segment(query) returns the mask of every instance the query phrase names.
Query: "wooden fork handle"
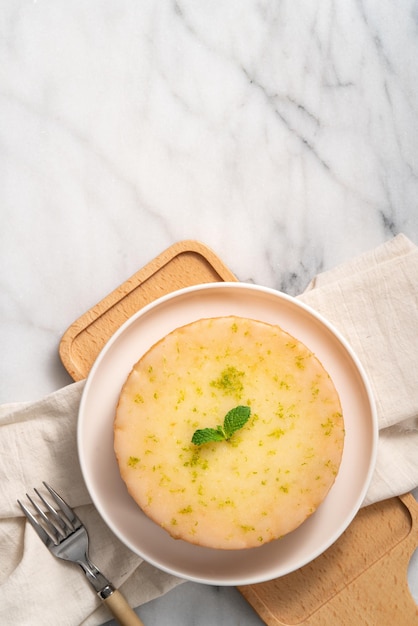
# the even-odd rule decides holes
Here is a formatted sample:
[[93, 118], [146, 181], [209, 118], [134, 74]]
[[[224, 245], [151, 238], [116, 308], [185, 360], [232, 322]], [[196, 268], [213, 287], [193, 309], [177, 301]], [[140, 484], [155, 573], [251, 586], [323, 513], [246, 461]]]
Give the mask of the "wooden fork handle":
[[109, 596], [102, 601], [108, 608], [121, 626], [144, 626], [143, 623], [130, 606], [122, 594], [119, 590], [116, 590]]

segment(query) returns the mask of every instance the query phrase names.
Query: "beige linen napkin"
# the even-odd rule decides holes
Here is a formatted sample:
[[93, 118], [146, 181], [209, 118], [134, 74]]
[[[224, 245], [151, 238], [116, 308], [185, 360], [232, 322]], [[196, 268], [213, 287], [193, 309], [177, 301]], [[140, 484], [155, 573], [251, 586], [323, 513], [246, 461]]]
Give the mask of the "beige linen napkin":
[[418, 379], [417, 374], [418, 340], [418, 248], [403, 235], [398, 236], [372, 251], [315, 278], [300, 299], [326, 317], [346, 338], [356, 353], [368, 375], [376, 401], [379, 425], [379, 439], [377, 461], [372, 481], [363, 504], [368, 504], [410, 491], [418, 486]]
[[[115, 538], [102, 521], [91, 503], [80, 472], [76, 447], [76, 423], [78, 407], [84, 382], [71, 385], [37, 402], [10, 404], [0, 407], [0, 624], [19, 626], [49, 625], [60, 626], [95, 626], [110, 618], [79, 569], [52, 557], [22, 516], [15, 499], [45, 480], [51, 483], [77, 511], [90, 530], [92, 559], [125, 595], [133, 607], [164, 593], [182, 581], [157, 570], [134, 555]], [[335, 325], [355, 349], [368, 374], [376, 397], [380, 431], [377, 466], [364, 505], [406, 492], [418, 486], [418, 387], [415, 371], [418, 352], [418, 249], [405, 237], [401, 235], [377, 249], [314, 279], [300, 299], [321, 313]]]
[[111, 615], [102, 604], [79, 568], [52, 556], [16, 507], [16, 498], [25, 499], [25, 492], [32, 492], [32, 487], [42, 487], [42, 481], [49, 482], [71, 505], [88, 528], [90, 537], [90, 555], [93, 561], [122, 592], [133, 607], [159, 596], [183, 581], [158, 570], [135, 555], [122, 544], [105, 525], [92, 505], [82, 477], [78, 460], [76, 441], [77, 413], [84, 382], [73, 384], [34, 403], [19, 403], [0, 406], [0, 624], [18, 626], [95, 626], [111, 619]]

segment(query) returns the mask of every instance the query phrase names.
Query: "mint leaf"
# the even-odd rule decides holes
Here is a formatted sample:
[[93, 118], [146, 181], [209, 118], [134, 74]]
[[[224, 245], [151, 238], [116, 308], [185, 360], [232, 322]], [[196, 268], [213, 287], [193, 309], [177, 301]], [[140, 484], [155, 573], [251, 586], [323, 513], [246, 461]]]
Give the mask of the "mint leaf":
[[251, 409], [247, 406], [242, 406], [240, 405], [229, 411], [226, 415], [224, 419], [224, 423], [223, 428], [225, 434], [225, 438], [228, 439], [238, 430], [242, 428], [247, 422], [250, 416]]
[[196, 445], [201, 445], [213, 441], [220, 441], [226, 439], [222, 431], [217, 429], [209, 428], [205, 428], [203, 429], [199, 429], [195, 431], [192, 438], [192, 442]]
[[215, 428], [209, 428], [199, 429], [194, 432], [192, 439], [192, 443], [199, 446], [203, 444], [215, 441], [229, 440], [234, 433], [245, 425], [250, 416], [251, 410], [249, 406], [237, 406], [225, 415], [223, 426], [219, 425]]

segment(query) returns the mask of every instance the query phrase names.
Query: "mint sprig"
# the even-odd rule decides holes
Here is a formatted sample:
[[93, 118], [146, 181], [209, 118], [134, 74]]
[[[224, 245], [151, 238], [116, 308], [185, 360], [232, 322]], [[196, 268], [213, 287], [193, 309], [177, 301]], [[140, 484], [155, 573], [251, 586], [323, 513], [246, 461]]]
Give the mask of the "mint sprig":
[[192, 439], [192, 443], [199, 446], [209, 442], [218, 441], [228, 441], [236, 431], [242, 428], [247, 422], [250, 416], [251, 410], [248, 406], [239, 405], [228, 412], [225, 416], [223, 425], [219, 425], [215, 428], [211, 428], [197, 429], [194, 433]]

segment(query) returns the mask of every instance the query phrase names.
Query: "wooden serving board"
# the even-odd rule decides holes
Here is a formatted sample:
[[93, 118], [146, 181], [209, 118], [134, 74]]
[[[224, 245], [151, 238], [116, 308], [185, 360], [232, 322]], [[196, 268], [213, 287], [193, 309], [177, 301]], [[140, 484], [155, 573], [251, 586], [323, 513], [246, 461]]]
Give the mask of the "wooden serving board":
[[[410, 593], [407, 580], [407, 569], [411, 557], [418, 544], [418, 504], [411, 493], [362, 508], [346, 531], [326, 552], [304, 567], [286, 576], [264, 583], [240, 587], [238, 589], [268, 626], [360, 626], [418, 626], [418, 608]], [[59, 349], [62, 363], [75, 381], [85, 378], [102, 348], [115, 331], [131, 316], [147, 304], [159, 297], [181, 288], [203, 283], [238, 280], [211, 250], [201, 243], [193, 241], [182, 241], [169, 248], [107, 296], [73, 323], [63, 335]]]

